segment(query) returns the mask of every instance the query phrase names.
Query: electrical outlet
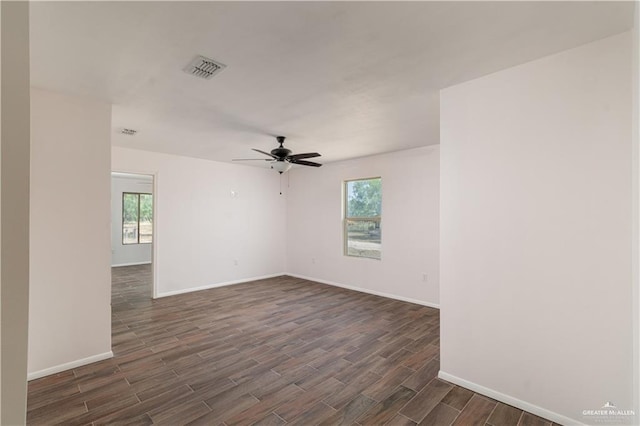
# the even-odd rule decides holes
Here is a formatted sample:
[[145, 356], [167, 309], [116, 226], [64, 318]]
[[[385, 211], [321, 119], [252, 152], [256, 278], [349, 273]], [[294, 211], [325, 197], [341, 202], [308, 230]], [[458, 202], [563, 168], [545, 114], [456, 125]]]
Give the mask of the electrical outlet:
[[422, 278], [423, 282], [427, 282], [428, 280], [428, 275], [425, 273], [423, 273]]
[[235, 266], [238, 266], [239, 263], [237, 259], [234, 259], [233, 261]]
[[316, 259], [315, 258], [311, 258], [311, 263], [314, 264], [316, 263]]

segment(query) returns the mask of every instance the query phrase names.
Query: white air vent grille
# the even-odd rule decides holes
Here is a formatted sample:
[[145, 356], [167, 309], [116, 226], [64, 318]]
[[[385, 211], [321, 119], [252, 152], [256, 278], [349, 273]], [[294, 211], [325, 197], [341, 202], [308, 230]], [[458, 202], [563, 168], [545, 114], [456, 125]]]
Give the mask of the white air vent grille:
[[123, 128], [120, 133], [126, 135], [132, 136], [136, 134], [137, 132], [138, 131], [133, 129], [127, 128]]
[[196, 56], [184, 69], [185, 72], [194, 76], [205, 79], [211, 79], [215, 75], [223, 70], [227, 66], [223, 64], [202, 56]]

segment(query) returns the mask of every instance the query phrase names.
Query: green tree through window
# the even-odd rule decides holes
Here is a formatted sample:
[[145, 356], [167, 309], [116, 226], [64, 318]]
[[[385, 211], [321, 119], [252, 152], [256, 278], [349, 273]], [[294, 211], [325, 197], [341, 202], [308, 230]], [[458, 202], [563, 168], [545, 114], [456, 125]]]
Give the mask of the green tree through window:
[[152, 242], [153, 228], [153, 198], [152, 194], [142, 193], [123, 193], [122, 236], [122, 240], [123, 244], [139, 244]]
[[380, 216], [381, 212], [381, 178], [375, 179], [357, 180], [348, 182], [348, 187], [350, 187], [350, 192], [348, 195], [348, 217], [373, 217]]
[[381, 219], [382, 201], [381, 178], [372, 178], [347, 181], [345, 183], [345, 213], [344, 224], [345, 254], [349, 256], [365, 257], [381, 259]]

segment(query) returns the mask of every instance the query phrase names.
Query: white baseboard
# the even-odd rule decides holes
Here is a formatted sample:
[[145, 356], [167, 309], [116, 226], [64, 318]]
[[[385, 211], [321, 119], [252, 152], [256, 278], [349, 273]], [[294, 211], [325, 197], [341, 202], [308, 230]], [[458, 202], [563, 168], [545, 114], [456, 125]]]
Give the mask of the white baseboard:
[[146, 262], [136, 262], [126, 263], [116, 264], [112, 264], [111, 267], [115, 267], [130, 266], [143, 265], [150, 264], [153, 262], [149, 261], [144, 261]]
[[374, 295], [397, 300], [421, 305], [438, 309], [441, 307], [437, 304], [420, 300], [396, 295], [388, 293], [371, 290], [330, 281], [314, 278], [292, 273], [286, 273], [286, 275], [293, 277], [307, 280], [338, 287], [360, 292]]
[[283, 276], [286, 273], [277, 273], [273, 274], [236, 280], [218, 283], [197, 287], [159, 293], [157, 294], [156, 298], [160, 298], [204, 290], [215, 288], [244, 283], [265, 279]]
[[34, 372], [28, 373], [27, 380], [29, 381], [54, 374], [96, 362], [111, 358], [113, 357], [113, 352], [109, 351], [101, 354], [94, 355], [89, 357], [66, 363]]
[[438, 374], [438, 378], [460, 386], [504, 403], [531, 413], [559, 424], [566, 425], [583, 425], [584, 423], [575, 419], [570, 418], [516, 398], [510, 396], [494, 390], [460, 378], [440, 370]]

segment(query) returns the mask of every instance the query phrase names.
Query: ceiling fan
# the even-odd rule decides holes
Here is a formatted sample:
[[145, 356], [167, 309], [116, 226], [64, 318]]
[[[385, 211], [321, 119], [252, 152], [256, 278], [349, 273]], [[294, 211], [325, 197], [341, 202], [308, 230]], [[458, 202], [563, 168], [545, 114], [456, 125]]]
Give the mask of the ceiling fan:
[[235, 159], [231, 161], [251, 161], [255, 160], [262, 161], [267, 161], [271, 162], [271, 168], [277, 171], [281, 174], [289, 170], [293, 164], [315, 167], [319, 167], [323, 164], [305, 160], [303, 159], [318, 157], [322, 155], [318, 153], [312, 153], [292, 154], [292, 151], [283, 146], [285, 138], [284, 136], [277, 136], [276, 139], [279, 144], [279, 147], [272, 149], [269, 153], [258, 149], [252, 149], [255, 151], [268, 156], [271, 158], [263, 159]]

